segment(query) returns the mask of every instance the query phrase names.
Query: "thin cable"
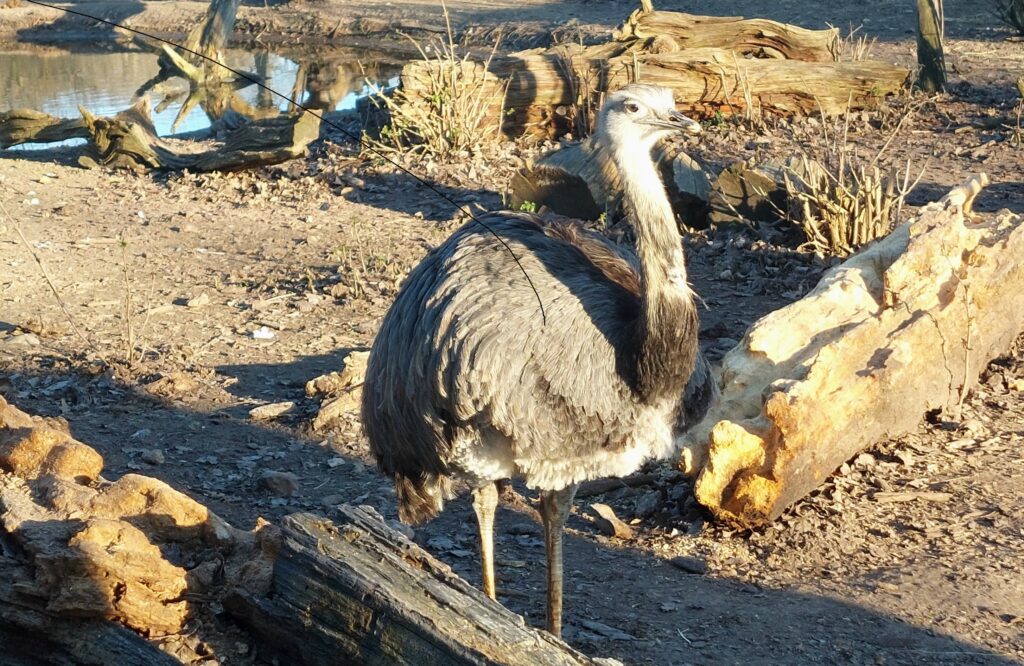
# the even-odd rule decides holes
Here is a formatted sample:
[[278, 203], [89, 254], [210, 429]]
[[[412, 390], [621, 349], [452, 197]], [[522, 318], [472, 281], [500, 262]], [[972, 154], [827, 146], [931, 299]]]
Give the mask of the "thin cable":
[[431, 183], [387, 156], [345, 129], [325, 118], [320, 114], [304, 106], [243, 72], [234, 69], [209, 56], [192, 50], [173, 42], [140, 30], [121, 25], [115, 22], [78, 11], [36, 0], [25, 0], [30, 3], [89, 19], [169, 45], [212, 63], [292, 104], [317, 118], [364, 148], [369, 150], [388, 163], [411, 176], [417, 181], [480, 225], [499, 241], [512, 257], [526, 279], [538, 302], [542, 318], [542, 323], [546, 326], [546, 312], [539, 292], [518, 257], [505, 240], [464, 206], [456, 202]]

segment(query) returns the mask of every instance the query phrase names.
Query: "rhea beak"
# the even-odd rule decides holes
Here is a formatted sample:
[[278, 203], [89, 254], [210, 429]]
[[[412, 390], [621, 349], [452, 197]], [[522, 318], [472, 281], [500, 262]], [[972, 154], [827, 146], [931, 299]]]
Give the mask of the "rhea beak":
[[671, 110], [662, 117], [652, 118], [647, 121], [649, 124], [659, 128], [684, 133], [697, 134], [702, 131], [700, 123], [675, 110]]

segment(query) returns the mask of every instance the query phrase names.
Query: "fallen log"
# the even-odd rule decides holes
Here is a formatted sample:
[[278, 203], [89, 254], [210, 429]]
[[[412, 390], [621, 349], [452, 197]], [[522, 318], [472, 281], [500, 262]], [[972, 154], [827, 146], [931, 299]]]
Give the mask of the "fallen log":
[[[497, 114], [505, 109], [504, 132], [554, 135], [567, 130], [564, 108], [579, 104], [581, 81], [590, 81], [593, 95], [609, 92], [639, 79], [646, 83], [662, 85], [674, 90], [678, 109], [699, 115], [721, 113], [771, 114], [788, 116], [812, 114], [839, 115], [851, 109], [873, 108], [887, 95], [899, 90], [909, 74], [907, 69], [879, 61], [839, 62], [808, 62], [788, 60], [746, 58], [731, 51], [711, 48], [691, 49], [666, 53], [634, 53], [606, 59], [592, 51], [598, 47], [563, 45], [547, 50], [526, 51], [491, 60], [485, 72], [483, 62], [461, 61], [464, 80], [486, 80], [484, 102], [489, 110], [488, 122], [497, 122]], [[416, 61], [405, 66], [400, 77], [402, 89], [410, 104], [424, 103], [430, 98], [437, 62]]]
[[336, 524], [311, 514], [294, 514], [283, 519], [281, 549], [275, 564], [271, 592], [261, 599], [241, 594], [228, 597], [225, 607], [263, 640], [264, 646], [288, 663], [323, 666], [344, 663], [405, 663], [419, 666], [468, 664], [547, 665], [596, 663], [549, 634], [526, 626], [522, 618], [489, 599], [400, 533], [390, 529], [372, 508], [341, 506], [341, 520]]
[[1005, 352], [1024, 327], [1024, 223], [1009, 212], [976, 224], [965, 219], [974, 197], [988, 181], [982, 174], [950, 192], [943, 200], [924, 207], [919, 216], [827, 273], [808, 296], [755, 322], [742, 340], [721, 362], [721, 400], [686, 437], [680, 468], [696, 478], [695, 497], [718, 518], [746, 529], [763, 525], [821, 484], [837, 467], [871, 444], [913, 430], [927, 410], [942, 409], [956, 416], [964, 398], [989, 360]]
[[671, 39], [678, 49], [699, 48], [716, 48], [734, 51], [742, 55], [810, 61], [828, 62], [837, 60], [840, 42], [838, 29], [813, 30], [765, 19], [744, 19], [740, 17], [701, 16], [669, 11], [645, 11], [639, 8], [612, 34], [617, 41]]

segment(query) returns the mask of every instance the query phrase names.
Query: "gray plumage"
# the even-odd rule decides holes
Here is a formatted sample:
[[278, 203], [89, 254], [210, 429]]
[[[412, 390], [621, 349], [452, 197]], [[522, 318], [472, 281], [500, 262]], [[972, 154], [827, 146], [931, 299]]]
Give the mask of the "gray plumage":
[[[660, 87], [632, 85], [608, 97], [598, 135], [609, 142], [623, 172], [640, 171], [624, 183], [626, 203], [637, 228], [636, 256], [572, 221], [552, 221], [524, 213], [498, 212], [466, 224], [412, 270], [383, 321], [370, 356], [363, 390], [363, 426], [381, 470], [395, 480], [401, 518], [411, 523], [429, 519], [439, 512], [455, 478], [479, 490], [500, 479], [517, 477], [550, 495], [558, 494], [562, 522], [576, 484], [589, 479], [631, 473], [647, 459], [672, 455], [680, 432], [702, 415], [717, 392], [710, 370], [697, 348], [698, 317], [685, 275], [679, 235], [662, 187], [644, 145], [672, 130], [692, 129], [695, 123], [675, 113], [670, 92]], [[555, 516], [557, 547], [557, 571], [557, 613], [560, 617], [561, 525]], [[535, 293], [509, 251], [515, 254], [545, 304], [546, 324], [542, 320]], [[553, 608], [549, 590], [549, 628], [557, 632], [561, 625], [552, 623]], [[490, 528], [481, 517], [481, 538], [488, 541]], [[490, 551], [484, 543], [486, 589]]]

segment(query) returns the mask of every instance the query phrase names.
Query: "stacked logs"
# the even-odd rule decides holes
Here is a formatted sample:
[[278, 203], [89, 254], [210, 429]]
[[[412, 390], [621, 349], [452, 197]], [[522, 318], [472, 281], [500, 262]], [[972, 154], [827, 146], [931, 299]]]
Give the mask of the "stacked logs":
[[[909, 73], [906, 69], [879, 61], [839, 62], [839, 38], [836, 29], [811, 30], [763, 19], [719, 18], [641, 9], [634, 12], [607, 43], [590, 46], [563, 44], [547, 49], [533, 49], [491, 59], [485, 73], [483, 63], [469, 59], [455, 64], [467, 70], [461, 80], [488, 80], [492, 119], [505, 115], [504, 130], [513, 137], [525, 132], [539, 136], [557, 136], [571, 129], [570, 118], [583, 106], [598, 101], [601, 95], [635, 80], [673, 88], [680, 110], [704, 116], [715, 112], [753, 114], [838, 114], [850, 109], [873, 107], [885, 96], [901, 88]], [[426, 103], [437, 69], [452, 64], [435, 60], [409, 63], [403, 70], [400, 83], [409, 104]]]

